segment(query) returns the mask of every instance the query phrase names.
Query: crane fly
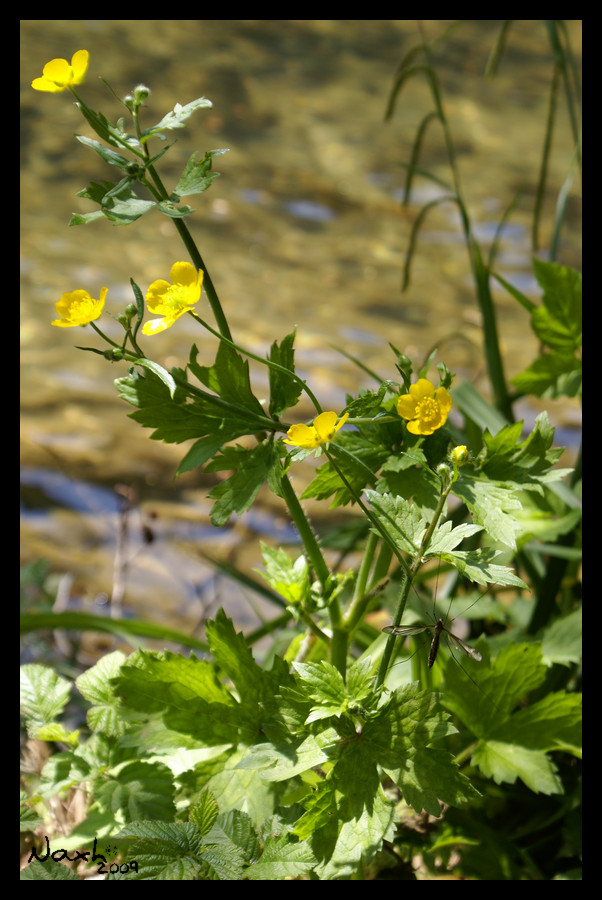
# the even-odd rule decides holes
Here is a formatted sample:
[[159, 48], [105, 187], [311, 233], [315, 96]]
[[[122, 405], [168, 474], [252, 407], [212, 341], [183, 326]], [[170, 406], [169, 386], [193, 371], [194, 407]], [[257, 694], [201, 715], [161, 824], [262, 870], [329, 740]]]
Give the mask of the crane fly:
[[413, 626], [396, 626], [390, 625], [383, 628], [383, 632], [393, 635], [413, 635], [432, 630], [433, 634], [428, 659], [428, 668], [432, 668], [435, 662], [439, 649], [441, 633], [445, 633], [453, 646], [460, 651], [477, 662], [482, 662], [482, 656], [480, 652], [466, 643], [461, 639], [446, 628], [441, 617], [433, 624], [421, 624]]

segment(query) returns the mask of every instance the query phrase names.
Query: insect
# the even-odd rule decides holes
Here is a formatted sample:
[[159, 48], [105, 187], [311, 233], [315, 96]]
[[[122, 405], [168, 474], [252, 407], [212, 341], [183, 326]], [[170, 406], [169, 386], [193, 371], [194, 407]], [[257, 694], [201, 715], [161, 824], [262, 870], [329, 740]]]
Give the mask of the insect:
[[[483, 657], [480, 652], [452, 632], [445, 626], [443, 617], [433, 617], [433, 621], [429, 623], [420, 623], [409, 626], [398, 626], [390, 625], [381, 629], [387, 634], [397, 636], [405, 636], [414, 635], [426, 632], [432, 632], [431, 644], [428, 657], [428, 669], [432, 668], [437, 658], [442, 634], [446, 636], [452, 657], [466, 676], [475, 686], [491, 703], [497, 710], [498, 707], [490, 696], [483, 690], [455, 657], [453, 652], [454, 648], [476, 662], [482, 662]], [[485, 589], [467, 609], [469, 609], [481, 600], [489, 589]]]
[[382, 629], [384, 633], [395, 635], [415, 635], [429, 630], [433, 632], [433, 635], [428, 658], [428, 667], [432, 668], [435, 662], [439, 649], [441, 633], [445, 632], [452, 645], [457, 649], [477, 662], [482, 662], [482, 656], [480, 652], [466, 643], [461, 639], [446, 628], [441, 617], [433, 624], [421, 624], [413, 626], [387, 626]]

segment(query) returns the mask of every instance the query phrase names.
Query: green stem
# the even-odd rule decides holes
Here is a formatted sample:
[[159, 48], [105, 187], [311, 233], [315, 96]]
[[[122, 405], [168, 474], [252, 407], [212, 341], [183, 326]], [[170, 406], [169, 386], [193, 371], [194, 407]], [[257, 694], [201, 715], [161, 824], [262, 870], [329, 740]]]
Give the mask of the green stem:
[[[398, 603], [393, 619], [392, 625], [397, 626], [401, 623], [411, 588], [415, 577], [422, 563], [423, 558], [443, 510], [454, 480], [451, 471], [446, 484], [442, 484], [442, 488], [439, 500], [431, 522], [424, 535], [418, 552], [411, 562], [402, 581]], [[386, 676], [396, 639], [396, 635], [390, 635], [385, 646], [377, 678], [377, 686], [383, 684]]]
[[[228, 338], [211, 327], [208, 323], [195, 313], [190, 310], [189, 315], [193, 318], [204, 328], [233, 349], [249, 358], [254, 360], [268, 367], [280, 372], [296, 381], [300, 385], [312, 402], [318, 413], [322, 412], [321, 405], [305, 381], [289, 369], [271, 360], [262, 357], [238, 345], [230, 338]], [[288, 430], [289, 426], [283, 424], [281, 430]]]
[[319, 546], [317, 539], [305, 514], [302, 509], [295, 492], [287, 475], [283, 474], [281, 481], [283, 496], [295, 525], [299, 533], [311, 563], [324, 590], [330, 573]]
[[[179, 218], [174, 218], [173, 222], [190, 256], [195, 268], [203, 271], [203, 286], [217, 323], [220, 334], [231, 341], [231, 333], [223, 310], [208, 270], [185, 222]], [[147, 171], [164, 201], [170, 199], [167, 191], [153, 165], [147, 164]], [[145, 151], [148, 155], [148, 149], [145, 143]], [[135, 119], [138, 128], [137, 117]]]

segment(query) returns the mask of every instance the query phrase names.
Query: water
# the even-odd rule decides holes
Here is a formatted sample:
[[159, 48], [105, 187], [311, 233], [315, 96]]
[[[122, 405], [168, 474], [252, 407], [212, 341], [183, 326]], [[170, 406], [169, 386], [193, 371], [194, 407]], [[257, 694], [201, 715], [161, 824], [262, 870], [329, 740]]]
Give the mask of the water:
[[[58, 330], [49, 326], [59, 294], [83, 286], [92, 293], [108, 285], [107, 309], [117, 314], [131, 299], [130, 276], [143, 290], [185, 255], [170, 221], [153, 212], [125, 230], [103, 223], [68, 229], [71, 213], [91, 209], [76, 193], [92, 180], [114, 177], [100, 159], [73, 139], [74, 132], [90, 133], [67, 95], [40, 95], [28, 86], [47, 60], [88, 48], [92, 62], [81, 92], [89, 104], [116, 119], [119, 107], [96, 76], [102, 74], [121, 96], [141, 81], [152, 87], [145, 124], [157, 122], [174, 104], [207, 95], [215, 106], [196, 114], [160, 170], [168, 186], [193, 151], [230, 147], [214, 166], [222, 175], [206, 194], [189, 199], [196, 212], [189, 221], [237, 340], [261, 354], [298, 325], [297, 364], [326, 409], [342, 407], [345, 394], [367, 384], [367, 377], [334, 348], [340, 347], [388, 377], [395, 377], [388, 341], [418, 360], [437, 343], [449, 367], [486, 392], [479, 322], [454, 206], [439, 206], [424, 225], [410, 291], [400, 295], [401, 272], [410, 229], [420, 204], [436, 195], [432, 183], [418, 180], [409, 209], [398, 203], [405, 176], [398, 162], [407, 161], [416, 128], [431, 103], [423, 82], [409, 84], [391, 124], [383, 121], [388, 94], [399, 59], [419, 38], [412, 20], [26, 20], [22, 23], [22, 457], [29, 493], [21, 543], [24, 562], [45, 554], [57, 570], [76, 570], [83, 606], [99, 593], [110, 592], [117, 520], [107, 496], [83, 512], [74, 500], [84, 483], [109, 492], [121, 481], [136, 488], [142, 511], [154, 509], [157, 538], [150, 555], [142, 551], [125, 600], [147, 612], [157, 609], [187, 628], [203, 617], [197, 587], [211, 577], [197, 550], [210, 551], [249, 572], [260, 564], [258, 534], [273, 542], [292, 537], [283, 509], [264, 493], [252, 515], [219, 531], [208, 526], [210, 476], [191, 472], [174, 481], [173, 474], [186, 448], [156, 443], [125, 414], [130, 411], [116, 396], [112, 383], [125, 369], [73, 348], [77, 345], [99, 346], [89, 330]], [[502, 243], [500, 273], [523, 289], [533, 290], [529, 244], [530, 206], [544, 132], [551, 59], [542, 22], [518, 21], [512, 34], [506, 63], [494, 81], [480, 76], [496, 32], [496, 21], [474, 21], [459, 28], [439, 59], [445, 106], [452, 125], [464, 186], [479, 235], [487, 247], [502, 212], [520, 186], [526, 191]], [[501, 292], [497, 297], [504, 359], [509, 377], [527, 366], [538, 352], [521, 307]], [[183, 320], [155, 341], [158, 362], [181, 365], [193, 340], [209, 362], [216, 351], [213, 340]], [[564, 111], [559, 112], [549, 183], [562, 184], [571, 151]], [[244, 595], [222, 582], [217, 597], [243, 624], [257, 620]], [[433, 129], [425, 146], [424, 167], [449, 180], [440, 138]], [[579, 409], [572, 403], [552, 404], [552, 414], [574, 442]], [[564, 241], [562, 262], [580, 266], [577, 197], [571, 201], [576, 228]], [[163, 557], [164, 577], [144, 577]], [[447, 23], [435, 19], [424, 24], [432, 36]], [[299, 488], [311, 475], [302, 467], [293, 476]], [[253, 370], [258, 391], [265, 383], [265, 371]], [[329, 513], [320, 507], [311, 511], [318, 518]], [[579, 24], [569, 26], [578, 43]]]

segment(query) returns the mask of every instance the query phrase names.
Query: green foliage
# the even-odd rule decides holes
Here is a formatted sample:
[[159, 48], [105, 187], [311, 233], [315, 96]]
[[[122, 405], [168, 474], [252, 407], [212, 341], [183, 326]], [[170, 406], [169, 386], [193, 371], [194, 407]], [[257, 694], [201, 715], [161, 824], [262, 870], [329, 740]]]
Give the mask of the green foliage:
[[[548, 839], [540, 823], [562, 819], [567, 853], [577, 859], [580, 850], [569, 836], [579, 801], [579, 779], [571, 765], [580, 755], [580, 608], [575, 588], [580, 560], [580, 471], [561, 470], [548, 415], [541, 412], [529, 434], [514, 420], [511, 395], [503, 373], [490, 280], [494, 276], [525, 309], [542, 348], [539, 357], [512, 382], [519, 392], [544, 397], [581, 396], [581, 275], [564, 265], [533, 260], [543, 299], [539, 307], [494, 273], [495, 246], [485, 262], [464, 199], [432, 48], [425, 41], [404, 56], [391, 93], [388, 116], [414, 75], [426, 76], [434, 107], [419, 126], [407, 171], [407, 196], [416, 175], [444, 185], [447, 194], [423, 207], [412, 230], [404, 277], [406, 287], [422, 223], [435, 204], [452, 201], [459, 209], [483, 326], [492, 403], [439, 363], [439, 384], [452, 392], [457, 414], [433, 434], [411, 434], [396, 405], [415, 377], [428, 378], [435, 351], [419, 367], [395, 348], [384, 379], [354, 360], [376, 383], [322, 418], [345, 427], [331, 432], [284, 421], [305, 396], [315, 408], [310, 423], [324, 410], [295, 367], [294, 330], [260, 357], [234, 341], [209, 273], [183, 220], [193, 211], [179, 200], [205, 192], [215, 179], [211, 161], [225, 150], [193, 153], [170, 193], [154, 167], [171, 145], [150, 156], [149, 143], [185, 126], [193, 112], [212, 105], [204, 98], [177, 105], [153, 127], [142, 129], [138, 114], [149, 89], [140, 86], [122, 102], [133, 119], [133, 134], [77, 100], [78, 107], [101, 141], [78, 135], [78, 141], [120, 172], [122, 180], [93, 182], [79, 194], [100, 209], [73, 217], [70, 224], [89, 224], [101, 218], [127, 226], [154, 207], [171, 219], [203, 281], [217, 327], [189, 314], [218, 341], [214, 361], [203, 364], [193, 343], [186, 366], [168, 369], [147, 356], [138, 342], [145, 311], [142, 293], [132, 278], [133, 301], [118, 319], [125, 331], [121, 345], [94, 328], [109, 345], [105, 358], [128, 363], [128, 373], [114, 381], [120, 397], [135, 409], [129, 416], [160, 442], [190, 443], [177, 470], [220, 473], [210, 493], [214, 526], [246, 513], [265, 487], [285, 505], [299, 533], [302, 553], [263, 545], [262, 592], [278, 606], [278, 618], [259, 629], [274, 642], [262, 664], [222, 610], [206, 626], [206, 644], [148, 622], [106, 619], [77, 612], [54, 613], [41, 568], [28, 575], [48, 608], [24, 614], [21, 628], [99, 628], [118, 636], [158, 636], [209, 653], [205, 658], [168, 651], [111, 652], [78, 677], [34, 663], [21, 669], [21, 710], [27, 744], [43, 741], [50, 751], [45, 765], [26, 774], [21, 829], [28, 834], [49, 820], [56, 798], [84, 795], [84, 816], [61, 841], [60, 861], [100, 837], [113, 848], [99, 854], [110, 880], [216, 880], [353, 879], [377, 876], [391, 859], [406, 862], [416, 852], [433, 868], [460, 848], [468, 878], [538, 878], [537, 846]], [[438, 579], [431, 597], [441, 651], [426, 658], [418, 645], [409, 659], [398, 636], [430, 629], [419, 592], [432, 576], [431, 561], [448, 574], [444, 603], [464, 614], [475, 630], [469, 659], [455, 657], [463, 639], [446, 632], [448, 617], [437, 610]], [[443, 128], [451, 173], [450, 183], [418, 168], [424, 137], [432, 122]], [[357, 512], [349, 531], [316, 532], [300, 502], [308, 499]], [[323, 456], [300, 499], [289, 480], [289, 470], [313, 454]], [[43, 865], [38, 848], [24, 880], [71, 880], [70, 868]], [[256, 396], [252, 364], [268, 368], [269, 397]], [[488, 601], [463, 594], [467, 581], [488, 587]], [[562, 56], [561, 24], [549, 22], [550, 42]], [[229, 570], [246, 588], [259, 586], [249, 575]], [[421, 625], [400, 625], [411, 608]], [[137, 184], [151, 192], [152, 201], [139, 198]], [[546, 802], [545, 814], [532, 802], [535, 793]], [[493, 56], [499, 59], [508, 27]]]
[[[94, 799], [89, 827], [111, 833], [124, 858], [138, 862], [137, 878], [170, 880], [283, 878], [313, 872], [321, 878], [350, 877], [362, 858], [368, 859], [395, 833], [395, 785], [413, 808], [438, 817], [441, 802], [455, 806], [478, 798], [478, 793], [444, 746], [457, 730], [435, 694], [414, 684], [379, 692], [369, 655], [350, 666], [346, 681], [330, 662], [296, 663], [293, 672], [276, 656], [270, 671], [257, 665], [243, 638], [221, 612], [206, 626], [212, 661], [170, 653], [139, 651], [126, 658], [120, 652], [106, 656], [74, 683], [89, 705], [87, 717], [89, 737], [52, 757], [46, 767], [38, 792], [43, 801], [84, 781]], [[539, 689], [546, 675], [539, 644], [511, 644], [503, 650], [477, 683], [450, 662], [446, 667], [445, 707], [478, 739], [471, 749], [472, 764], [496, 783], [522, 781], [532, 790], [550, 795], [563, 789], [550, 754], [557, 750], [578, 755], [579, 702], [577, 696], [557, 691], [525, 708], [518, 708], [526, 696]], [[28, 730], [39, 739], [65, 741], [61, 718], [72, 686], [43, 666], [24, 666], [22, 710]], [[61, 845], [77, 847], [90, 829], [82, 824]], [[381, 783], [384, 774], [391, 781], [385, 792]]]

